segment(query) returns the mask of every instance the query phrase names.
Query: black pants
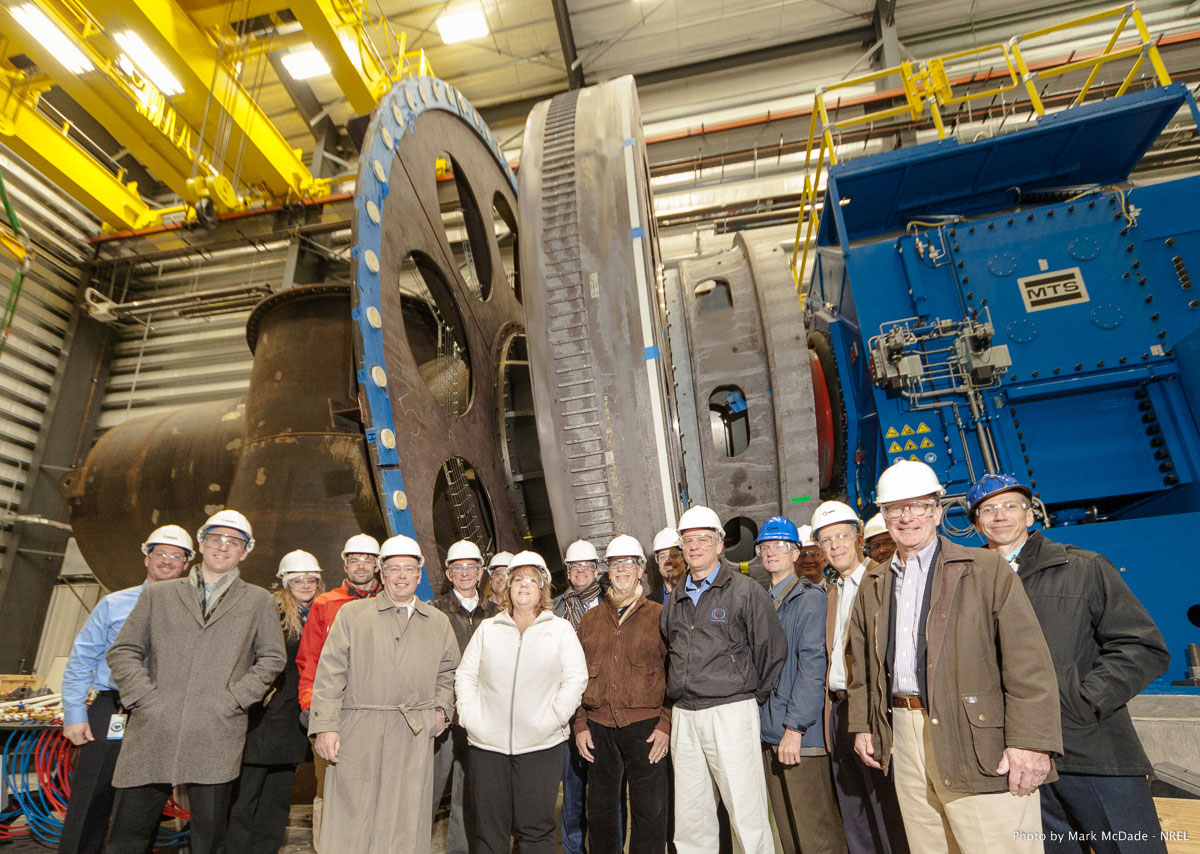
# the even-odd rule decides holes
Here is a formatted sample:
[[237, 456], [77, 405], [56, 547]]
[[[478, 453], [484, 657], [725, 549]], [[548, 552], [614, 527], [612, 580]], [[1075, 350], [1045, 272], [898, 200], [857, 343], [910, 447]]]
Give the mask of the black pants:
[[654, 764], [649, 761], [650, 745], [647, 741], [659, 721], [655, 718], [615, 728], [589, 722], [595, 760], [589, 771], [587, 795], [588, 837], [590, 854], [619, 854], [623, 851], [622, 824], [623, 779], [627, 779], [630, 802], [630, 854], [662, 854], [666, 844], [668, 781], [669, 767], [664, 759]]
[[[1058, 780], [1039, 787], [1046, 852], [1050, 854], [1086, 854], [1089, 850], [1101, 854], [1166, 854], [1167, 850], [1148, 781], [1145, 777], [1109, 777], [1089, 775], [1060, 774]], [[1105, 831], [1116, 831], [1105, 839]]]
[[296, 765], [263, 765], [243, 764], [234, 788], [225, 848], [231, 854], [275, 854], [283, 845], [290, 813], [292, 788]]
[[475, 817], [476, 854], [510, 854], [510, 839], [515, 836], [522, 854], [553, 854], [556, 850], [554, 809], [563, 766], [565, 742], [544, 750], [512, 756], [471, 746], [467, 770]]
[[59, 854], [99, 854], [103, 849], [115, 796], [112, 780], [122, 741], [106, 739], [111, 716], [118, 711], [115, 692], [102, 692], [94, 700], [88, 710], [88, 721], [94, 740], [79, 747], [75, 768], [70, 779], [70, 796], [59, 847]]
[[[153, 784], [143, 786], [118, 789], [109, 841], [106, 854], [148, 854], [152, 849], [161, 820], [163, 809], [171, 794], [172, 786], [168, 784]], [[223, 854], [233, 780], [225, 783], [210, 785], [188, 785], [188, 794], [190, 814], [190, 854]]]
[[853, 751], [854, 735], [848, 731], [848, 700], [832, 699], [828, 724], [833, 749], [830, 755], [834, 785], [843, 823], [849, 854], [908, 854], [908, 847], [892, 777], [865, 765]]

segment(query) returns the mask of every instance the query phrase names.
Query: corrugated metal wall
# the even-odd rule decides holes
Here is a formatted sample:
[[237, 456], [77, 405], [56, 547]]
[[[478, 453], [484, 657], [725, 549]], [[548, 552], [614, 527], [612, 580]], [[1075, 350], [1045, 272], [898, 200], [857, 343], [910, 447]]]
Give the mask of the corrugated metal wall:
[[[146, 322], [121, 326], [102, 406], [98, 429], [105, 430], [131, 417], [156, 413], [192, 403], [220, 400], [243, 395], [248, 385], [252, 358], [244, 335], [249, 310], [241, 310], [202, 317], [150, 316]], [[286, 240], [209, 253], [199, 253], [156, 263], [119, 263], [106, 269], [105, 295], [118, 301], [174, 296], [237, 286], [278, 288], [282, 280], [288, 249]]]
[[[4, 148], [0, 146], [0, 165], [10, 200], [33, 243], [35, 257], [24, 282], [12, 330], [0, 359], [0, 515], [19, 513], [29, 468], [46, 416], [49, 392], [61, 359], [63, 343], [88, 252], [85, 240], [99, 231], [99, 225], [93, 217]], [[0, 252], [0, 291], [6, 299], [18, 263], [6, 252]], [[8, 548], [10, 526], [0, 526], [0, 552]]]

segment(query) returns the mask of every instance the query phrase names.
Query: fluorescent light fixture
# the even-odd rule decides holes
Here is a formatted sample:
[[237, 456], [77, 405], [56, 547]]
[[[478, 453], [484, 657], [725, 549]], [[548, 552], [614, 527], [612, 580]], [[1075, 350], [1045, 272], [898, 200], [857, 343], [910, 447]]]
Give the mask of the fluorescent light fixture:
[[17, 22], [72, 73], [79, 74], [93, 70], [94, 66], [83, 53], [58, 26], [56, 26], [44, 12], [32, 3], [25, 4], [11, 8], [11, 13]]
[[306, 49], [295, 50], [284, 55], [281, 60], [289, 75], [295, 80], [302, 80], [330, 73], [330, 67], [320, 52], [314, 46]]
[[481, 38], [489, 34], [489, 27], [481, 9], [477, 8], [462, 9], [446, 14], [442, 14], [436, 21], [437, 28], [444, 43], [449, 44]]
[[121, 58], [122, 67], [128, 72], [129, 68], [126, 58], [165, 96], [174, 96], [183, 93], [182, 84], [174, 77], [163, 63], [149, 48], [135, 32], [129, 30], [115, 34], [115, 40], [126, 53]]

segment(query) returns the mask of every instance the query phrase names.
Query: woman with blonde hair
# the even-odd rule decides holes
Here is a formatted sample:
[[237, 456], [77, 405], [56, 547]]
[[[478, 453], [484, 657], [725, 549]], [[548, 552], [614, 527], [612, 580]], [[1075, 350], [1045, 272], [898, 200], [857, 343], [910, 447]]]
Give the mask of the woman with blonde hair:
[[228, 851], [249, 854], [269, 854], [282, 848], [290, 812], [292, 787], [296, 765], [311, 759], [308, 737], [299, 720], [300, 710], [298, 702], [299, 674], [295, 661], [301, 635], [312, 602], [325, 588], [317, 559], [307, 551], [295, 550], [281, 558], [277, 574], [281, 583], [272, 593], [278, 604], [289, 662], [263, 701], [251, 709], [240, 775], [235, 785], [226, 840]]
[[583, 650], [569, 621], [553, 615], [549, 572], [542, 556], [528, 550], [513, 557], [505, 583], [502, 612], [481, 624], [466, 647], [456, 674], [456, 704], [460, 723], [467, 731], [470, 754], [468, 763], [469, 783], [475, 818], [477, 854], [507, 854], [514, 835], [523, 854], [548, 854], [555, 851], [554, 810], [570, 722], [589, 679]]

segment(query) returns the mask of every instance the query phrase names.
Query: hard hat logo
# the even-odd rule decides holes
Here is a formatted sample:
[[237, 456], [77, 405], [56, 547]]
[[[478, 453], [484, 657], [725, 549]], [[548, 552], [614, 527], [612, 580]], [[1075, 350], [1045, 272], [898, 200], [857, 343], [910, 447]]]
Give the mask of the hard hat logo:
[[838, 501], [826, 501], [817, 507], [812, 516], [811, 525], [814, 537], [818, 534], [821, 528], [832, 524], [843, 523], [856, 524], [861, 530], [862, 524], [861, 519], [849, 505]]
[[767, 541], [783, 541], [798, 545], [801, 543], [800, 531], [792, 521], [782, 516], [772, 516], [764, 522], [755, 541], [757, 544]]
[[155, 529], [141, 546], [142, 554], [149, 556], [156, 545], [166, 545], [178, 547], [186, 553], [186, 557], [190, 558], [195, 551], [192, 539], [188, 532], [178, 525], [169, 524]]

